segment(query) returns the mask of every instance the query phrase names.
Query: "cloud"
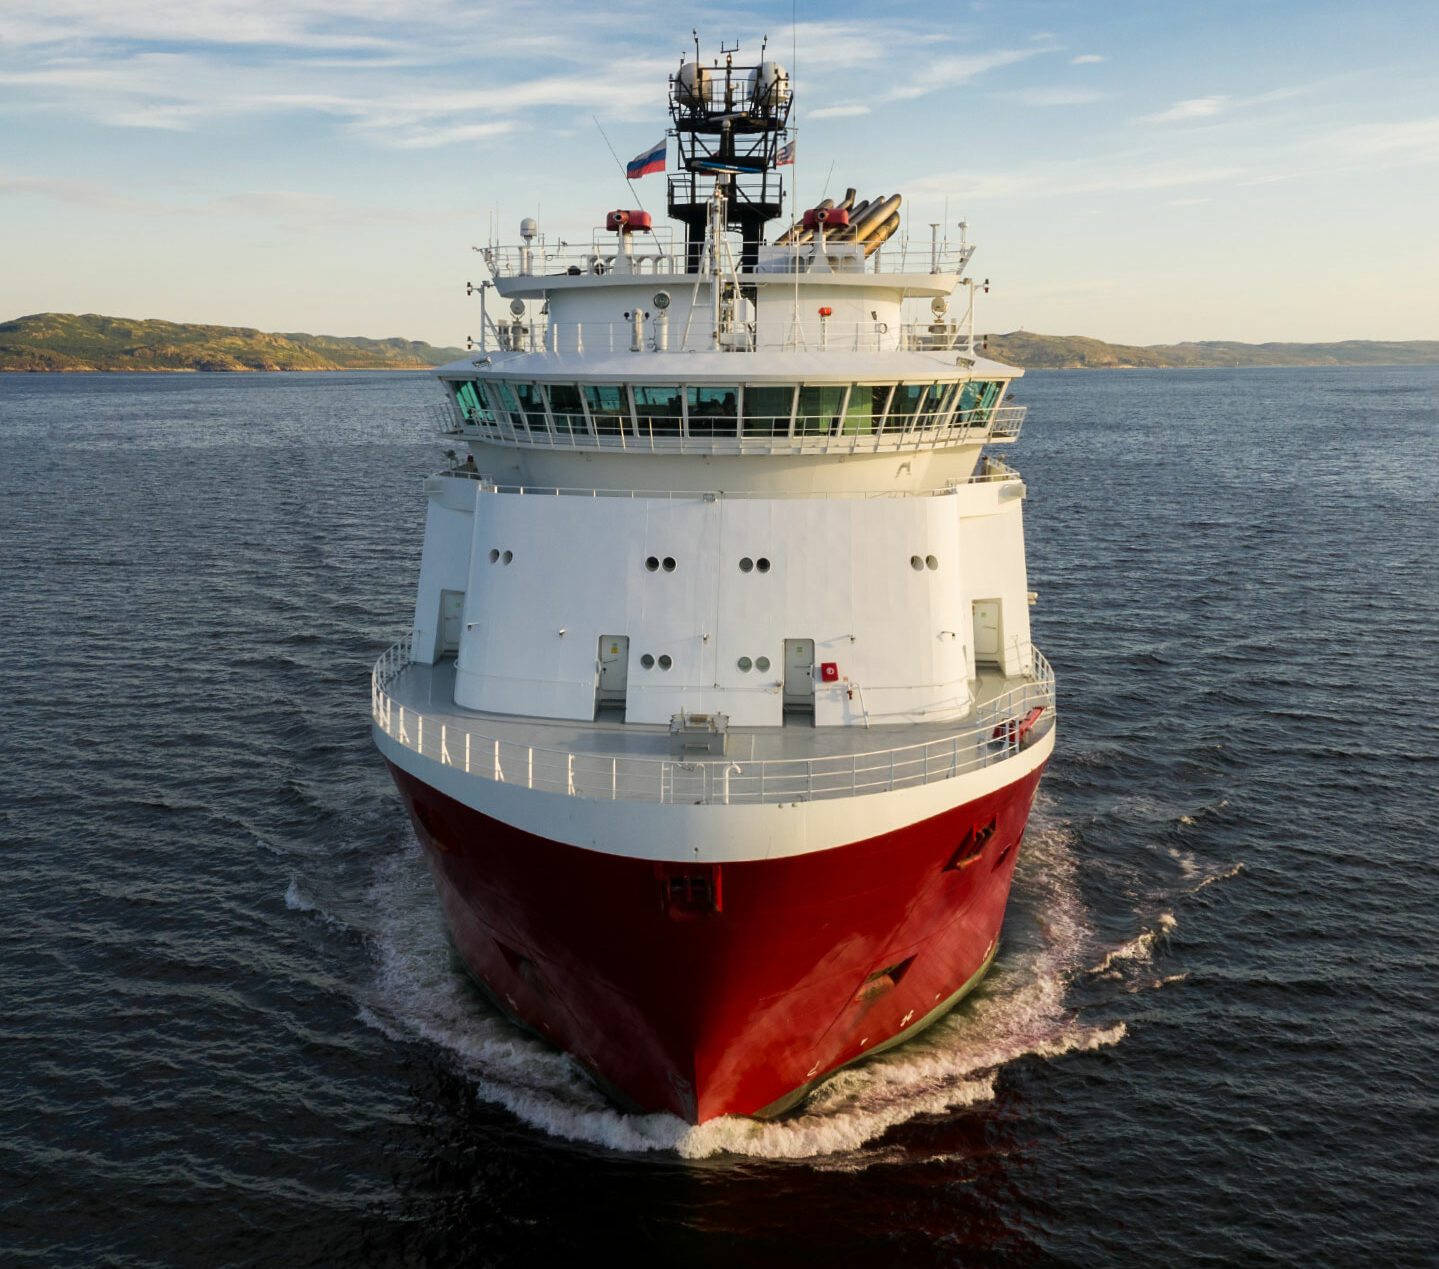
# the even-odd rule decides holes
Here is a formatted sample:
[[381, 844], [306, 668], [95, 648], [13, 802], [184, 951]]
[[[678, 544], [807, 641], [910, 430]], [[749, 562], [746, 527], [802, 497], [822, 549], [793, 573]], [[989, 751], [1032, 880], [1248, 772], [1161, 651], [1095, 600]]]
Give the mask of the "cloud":
[[1091, 104], [1109, 99], [1111, 94], [1092, 90], [1051, 86], [994, 94], [998, 99], [1021, 105], [1039, 107], [1064, 107]]
[[1181, 122], [1215, 116], [1224, 109], [1229, 99], [1222, 95], [1217, 95], [1180, 101], [1166, 110], [1153, 114], [1138, 117], [1140, 122], [1155, 123]]
[[883, 94], [884, 100], [908, 100], [936, 91], [960, 86], [990, 70], [1020, 62], [1049, 51], [1048, 49], [1008, 49], [982, 53], [941, 57], [919, 65], [908, 75], [906, 83]]
[[1107, 56], [1095, 54], [1081, 54], [1071, 59], [1070, 64], [1075, 65], [1097, 64], [1105, 62], [1109, 60]]
[[858, 116], [870, 114], [870, 107], [863, 105], [849, 105], [828, 107], [806, 112], [806, 118], [813, 119]]

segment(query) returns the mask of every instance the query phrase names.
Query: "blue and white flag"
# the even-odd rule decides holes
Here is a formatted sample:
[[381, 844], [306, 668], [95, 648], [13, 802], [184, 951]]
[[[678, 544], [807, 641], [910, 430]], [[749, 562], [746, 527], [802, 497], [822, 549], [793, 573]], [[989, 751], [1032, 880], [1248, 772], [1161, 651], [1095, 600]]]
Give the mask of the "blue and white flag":
[[666, 167], [666, 141], [663, 137], [660, 142], [648, 150], [637, 156], [628, 163], [626, 170], [627, 180], [633, 180], [653, 172], [663, 172]]

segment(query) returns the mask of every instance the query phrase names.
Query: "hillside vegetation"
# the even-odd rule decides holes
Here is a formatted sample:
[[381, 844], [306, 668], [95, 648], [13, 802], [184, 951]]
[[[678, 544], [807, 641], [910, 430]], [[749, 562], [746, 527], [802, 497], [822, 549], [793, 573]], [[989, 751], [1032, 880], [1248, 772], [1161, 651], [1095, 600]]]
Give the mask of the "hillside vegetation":
[[465, 351], [396, 338], [380, 340], [295, 333], [266, 333], [254, 329], [115, 318], [92, 314], [78, 315], [49, 313], [26, 316], [0, 324], [0, 371], [312, 371], [354, 369], [418, 369], [436, 366], [463, 356]]
[[[464, 350], [396, 338], [380, 340], [295, 333], [268, 333], [253, 329], [47, 312], [0, 323], [0, 371], [311, 371], [357, 369], [423, 369], [464, 357]], [[1318, 366], [1439, 363], [1439, 341], [1350, 341], [1322, 344], [1211, 341], [1149, 346], [1117, 345], [1082, 336], [1049, 336], [1022, 331], [985, 336], [988, 357], [1032, 369]]]
[[1017, 366], [1038, 369], [1323, 366], [1439, 363], [1439, 341], [1346, 341], [1334, 343], [1276, 343], [1250, 344], [1226, 341], [1208, 341], [1149, 346], [1116, 345], [1083, 336], [1047, 336], [1021, 331], [986, 336], [987, 356]]

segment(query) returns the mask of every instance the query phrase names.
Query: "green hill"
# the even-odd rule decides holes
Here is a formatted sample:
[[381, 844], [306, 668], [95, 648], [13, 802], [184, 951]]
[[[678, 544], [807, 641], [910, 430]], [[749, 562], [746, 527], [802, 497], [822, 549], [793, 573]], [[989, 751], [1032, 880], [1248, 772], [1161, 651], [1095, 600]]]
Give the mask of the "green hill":
[[1277, 343], [1249, 344], [1226, 341], [1188, 342], [1170, 345], [1139, 346], [1117, 345], [1082, 336], [1047, 336], [1022, 331], [985, 336], [987, 355], [1007, 364], [1036, 369], [1321, 366], [1439, 363], [1439, 341], [1346, 341], [1334, 343]]
[[315, 336], [303, 333], [267, 333], [252, 329], [115, 318], [92, 314], [78, 315], [49, 313], [26, 316], [0, 324], [0, 371], [311, 371], [353, 369], [418, 369], [432, 367], [464, 356], [463, 349], [434, 347], [426, 343], [395, 338], [379, 340], [357, 337]]
[[[464, 357], [462, 348], [438, 348], [419, 341], [264, 332], [252, 329], [106, 317], [105, 315], [35, 314], [0, 324], [0, 371], [310, 371], [356, 369], [423, 369]], [[1439, 341], [1349, 341], [1321, 344], [1208, 341], [1148, 346], [1119, 345], [1081, 336], [1049, 336], [1022, 331], [985, 336], [988, 357], [1032, 369], [1439, 364]]]

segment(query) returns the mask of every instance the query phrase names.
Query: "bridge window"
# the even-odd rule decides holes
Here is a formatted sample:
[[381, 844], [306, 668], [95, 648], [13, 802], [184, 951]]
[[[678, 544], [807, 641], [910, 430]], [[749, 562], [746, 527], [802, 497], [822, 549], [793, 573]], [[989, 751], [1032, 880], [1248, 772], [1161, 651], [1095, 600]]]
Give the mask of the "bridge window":
[[791, 417], [793, 411], [794, 389], [789, 386], [746, 386], [744, 393], [744, 434], [748, 436], [788, 436]]
[[689, 436], [734, 436], [736, 432], [738, 389], [734, 387], [691, 386], [687, 390], [688, 432]]
[[585, 385], [584, 394], [596, 432], [601, 435], [619, 435], [629, 431], [630, 417], [628, 397], [624, 385]]
[[800, 387], [795, 430], [795, 435], [829, 435], [838, 430], [838, 425], [843, 414], [848, 385], [804, 385]]
[[588, 431], [578, 388], [572, 384], [550, 384], [547, 388], [550, 407], [556, 430], [561, 433], [576, 433], [583, 434]]
[[678, 437], [681, 433], [681, 426], [683, 414], [683, 400], [678, 386], [636, 385], [633, 390], [637, 430], [641, 436], [667, 436]]
[[486, 418], [473, 380], [450, 384], [454, 392], [456, 401], [462, 413], [467, 420], [474, 423], [491, 421]]
[[969, 380], [964, 383], [958, 402], [958, 422], [969, 425], [981, 425], [986, 422], [990, 411], [998, 399], [1005, 384], [1000, 381], [989, 381]]

